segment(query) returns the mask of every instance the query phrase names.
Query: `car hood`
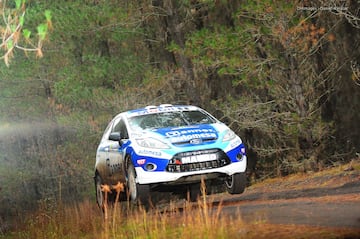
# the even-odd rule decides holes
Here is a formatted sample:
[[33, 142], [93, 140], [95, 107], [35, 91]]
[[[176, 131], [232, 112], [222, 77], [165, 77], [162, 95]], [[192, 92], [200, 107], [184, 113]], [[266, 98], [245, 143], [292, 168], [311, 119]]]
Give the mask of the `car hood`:
[[173, 144], [188, 144], [186, 143], [195, 144], [200, 144], [204, 142], [217, 140], [219, 137], [219, 125], [217, 128], [217, 124], [207, 125], [209, 124], [201, 124], [203, 125], [198, 125], [182, 127], [172, 128], [163, 128], [154, 130], [153, 133], [159, 134]]

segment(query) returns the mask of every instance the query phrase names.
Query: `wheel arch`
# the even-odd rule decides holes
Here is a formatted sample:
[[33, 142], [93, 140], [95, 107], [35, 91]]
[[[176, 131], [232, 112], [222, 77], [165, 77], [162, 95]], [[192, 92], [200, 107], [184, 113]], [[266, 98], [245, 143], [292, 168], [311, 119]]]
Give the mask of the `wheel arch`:
[[102, 178], [98, 170], [95, 168], [94, 176], [93, 177], [95, 185], [96, 183], [96, 178], [99, 176], [102, 180]]

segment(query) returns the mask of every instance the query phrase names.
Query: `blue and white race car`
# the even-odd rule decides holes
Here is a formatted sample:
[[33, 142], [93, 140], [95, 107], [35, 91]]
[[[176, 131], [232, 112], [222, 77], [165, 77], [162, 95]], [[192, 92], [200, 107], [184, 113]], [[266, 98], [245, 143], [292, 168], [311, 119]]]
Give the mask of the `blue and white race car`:
[[241, 139], [231, 129], [204, 110], [196, 106], [163, 104], [159, 106], [150, 106], [121, 113], [114, 117], [105, 130], [97, 150], [95, 169], [95, 183], [97, 203], [103, 208], [104, 196], [100, 185], [107, 184], [112, 185], [120, 182], [124, 184], [128, 193], [128, 197], [131, 201], [146, 204], [150, 197], [152, 191], [190, 192], [190, 200], [195, 200], [200, 191], [200, 183], [203, 179], [208, 186], [213, 182], [224, 182], [228, 192], [232, 194], [239, 194], [244, 191], [246, 184], [246, 177], [245, 173], [247, 162], [245, 147]]

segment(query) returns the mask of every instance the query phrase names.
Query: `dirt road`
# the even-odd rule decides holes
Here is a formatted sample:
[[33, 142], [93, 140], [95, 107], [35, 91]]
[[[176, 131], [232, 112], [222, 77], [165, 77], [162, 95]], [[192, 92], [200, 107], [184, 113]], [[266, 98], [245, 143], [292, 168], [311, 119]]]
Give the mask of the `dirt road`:
[[234, 215], [240, 212], [241, 217], [247, 222], [251, 223], [262, 222], [273, 224], [286, 225], [313, 226], [333, 228], [347, 228], [359, 233], [360, 239], [360, 170], [354, 168], [349, 171], [342, 169], [335, 170], [324, 173], [317, 173], [310, 175], [302, 175], [292, 176], [280, 179], [271, 180], [249, 187], [242, 195], [229, 195], [225, 193], [213, 196], [214, 205], [222, 203], [222, 212], [226, 215]]
[[[244, 193], [239, 195], [230, 195], [226, 193], [215, 194], [207, 196], [207, 200], [212, 207], [215, 213], [221, 204], [221, 215], [225, 217], [241, 217], [242, 220], [252, 226], [255, 231], [270, 225], [270, 233], [264, 234], [264, 238], [273, 237], [278, 237], [278, 233], [285, 230], [287, 233], [280, 238], [315, 238], [328, 238], [328, 235], [332, 235], [331, 238], [360, 238], [360, 160], [353, 166], [349, 164], [320, 172], [299, 174], [281, 178], [271, 179], [258, 183], [256, 183], [246, 189]], [[310, 236], [302, 236], [302, 233], [310, 231]]]
[[249, 222], [264, 221], [275, 224], [293, 224], [317, 226], [332, 227], [348, 227], [360, 229], [360, 181], [349, 183], [339, 187], [318, 188], [301, 190], [286, 190], [275, 192], [262, 192], [250, 190], [239, 196], [233, 196], [222, 199], [224, 207], [223, 210], [224, 213], [231, 214], [239, 210], [243, 219]]
[[[207, 195], [206, 202], [215, 214], [221, 206], [221, 217], [240, 217], [252, 231], [244, 233], [251, 233], [261, 228], [260, 234], [267, 238], [328, 238], [329, 234], [333, 238], [360, 238], [360, 158], [355, 165], [345, 165], [315, 173], [304, 173], [281, 178], [271, 179], [255, 183], [251, 186], [247, 187], [244, 193], [239, 195], [230, 195], [226, 192], [217, 194]], [[184, 209], [181, 201], [178, 208], [180, 212]], [[201, 204], [193, 203], [194, 207], [204, 207]], [[277, 233], [286, 232], [279, 237]], [[311, 236], [303, 236], [302, 232]], [[263, 228], [269, 226], [269, 230]]]

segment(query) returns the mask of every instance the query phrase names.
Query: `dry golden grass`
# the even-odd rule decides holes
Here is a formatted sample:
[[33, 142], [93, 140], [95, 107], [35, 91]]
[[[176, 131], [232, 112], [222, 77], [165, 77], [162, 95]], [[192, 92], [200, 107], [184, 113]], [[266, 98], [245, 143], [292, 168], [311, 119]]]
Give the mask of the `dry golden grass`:
[[37, 213], [21, 230], [0, 238], [19, 239], [33, 239], [50, 238], [54, 239], [81, 238], [87, 239], [94, 238], [104, 239], [131, 238], [165, 238], [182, 238], [186, 239], [205, 238], [211, 239], [220, 238], [247, 238], [251, 239], [266, 238], [300, 238], [304, 239], [311, 238], [356, 238], [360, 232], [352, 229], [334, 228], [327, 228], [307, 226], [291, 225], [279, 225], [269, 224], [264, 221], [260, 221], [249, 223], [243, 222], [240, 211], [234, 217], [222, 216], [220, 213], [222, 209], [221, 205], [214, 208], [205, 199], [200, 199], [197, 204], [193, 204], [185, 202], [181, 210], [172, 202], [167, 209], [161, 211], [156, 209], [147, 211], [140, 207], [132, 208], [125, 204], [123, 210], [119, 210], [116, 214], [114, 208], [109, 208], [109, 219], [116, 219], [105, 221], [100, 211], [93, 202], [85, 201], [71, 206], [67, 206], [60, 212], [50, 214], [42, 212]]

